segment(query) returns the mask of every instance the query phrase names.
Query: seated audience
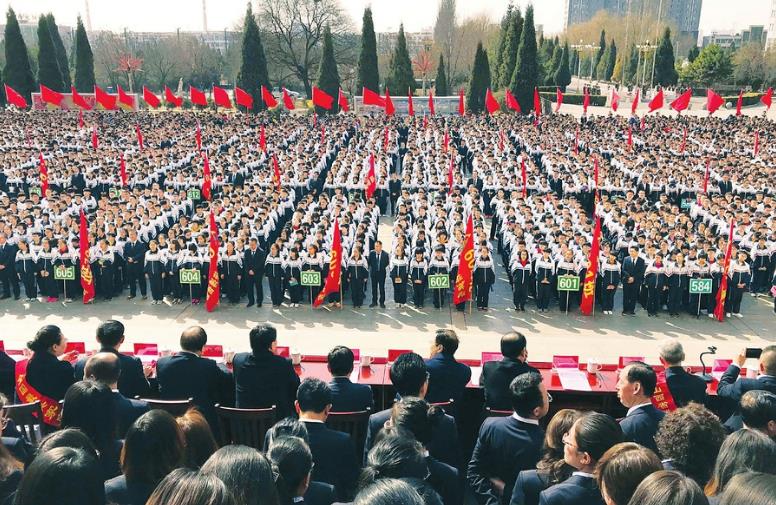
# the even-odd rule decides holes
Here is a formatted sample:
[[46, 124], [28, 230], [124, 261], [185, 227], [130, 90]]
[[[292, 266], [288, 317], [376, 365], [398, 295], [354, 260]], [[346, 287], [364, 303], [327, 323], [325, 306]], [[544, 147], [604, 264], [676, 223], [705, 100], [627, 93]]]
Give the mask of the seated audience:
[[278, 499], [274, 479], [272, 465], [264, 454], [253, 448], [241, 445], [229, 445], [221, 448], [212, 455], [201, 468], [202, 474], [215, 476], [223, 482], [231, 492], [235, 501], [235, 505], [278, 505]]
[[734, 476], [730, 481], [721, 497], [720, 505], [776, 505], [776, 477], [770, 474], [754, 472], [746, 472]]
[[45, 504], [68, 505], [105, 505], [106, 501], [103, 480], [103, 470], [99, 462], [86, 451], [65, 447], [58, 447], [36, 456], [24, 473], [15, 498], [14, 505], [41, 505]]
[[235, 501], [226, 485], [219, 479], [213, 475], [205, 474], [199, 471], [186, 468], [178, 468], [166, 476], [156, 488], [145, 505], [235, 505]]
[[505, 334], [501, 339], [501, 348], [502, 360], [483, 363], [480, 384], [484, 389], [486, 407], [496, 410], [510, 410], [512, 406], [510, 387], [513, 379], [518, 375], [529, 372], [538, 372], [536, 369], [527, 364], [527, 341], [525, 336], [518, 332], [513, 331]]
[[725, 427], [731, 432], [744, 428], [754, 429], [762, 432], [776, 440], [776, 394], [768, 391], [758, 390], [750, 390], [743, 394], [739, 402], [738, 412], [730, 417], [725, 423]]
[[717, 389], [717, 395], [722, 398], [728, 398], [738, 403], [745, 392], [752, 390], [765, 390], [776, 394], [776, 345], [771, 345], [763, 348], [758, 363], [759, 376], [753, 379], [749, 378], [739, 378], [741, 367], [746, 363], [746, 350], [742, 350], [721, 377]]
[[409, 484], [403, 480], [397, 479], [384, 478], [376, 481], [361, 490], [354, 500], [353, 505], [426, 505], [419, 493]]
[[665, 342], [661, 347], [659, 353], [659, 358], [661, 363], [665, 368], [665, 377], [666, 383], [677, 407], [682, 407], [692, 401], [703, 404], [705, 404], [707, 384], [701, 377], [688, 373], [682, 365], [685, 358], [685, 354], [681, 344], [676, 338]]
[[4, 504], [8, 503], [10, 497], [16, 492], [22, 477], [22, 471], [23, 467], [22, 463], [13, 456], [9, 450], [5, 447], [4, 443], [0, 443], [0, 504]]
[[291, 505], [304, 501], [304, 497], [310, 483], [313, 464], [312, 454], [306, 442], [298, 437], [285, 436], [274, 440], [267, 455], [275, 470], [275, 483], [279, 498], [279, 505]]
[[459, 346], [459, 338], [453, 329], [438, 329], [431, 350], [431, 358], [425, 361], [430, 376], [429, 381], [429, 386], [425, 399], [430, 403], [440, 403], [453, 400], [453, 412], [457, 412], [457, 406], [460, 402], [467, 385], [471, 378], [471, 370], [469, 366], [459, 362], [455, 358], [455, 353]]
[[370, 385], [354, 383], [349, 379], [354, 367], [354, 354], [350, 349], [344, 346], [335, 346], [328, 354], [327, 359], [328, 369], [332, 376], [329, 386], [332, 393], [332, 412], [357, 412], [374, 408], [374, 399]]
[[675, 471], [660, 470], [649, 475], [639, 485], [627, 505], [708, 505], [708, 500], [696, 481]]
[[[63, 399], [68, 388], [75, 382], [73, 368], [67, 360], [70, 356], [65, 353], [67, 341], [59, 327], [52, 325], [48, 325], [41, 328], [36, 334], [34, 339], [27, 343], [27, 347], [34, 353], [27, 364], [26, 379], [30, 386], [43, 396], [59, 401]], [[28, 399], [22, 399], [25, 403]]]
[[[100, 459], [94, 444], [84, 432], [76, 428], [65, 428], [54, 432], [43, 438], [36, 448], [35, 457], [45, 453], [53, 449], [61, 447], [65, 447], [82, 450], [96, 459]], [[26, 469], [32, 461], [30, 458], [25, 464]]]
[[209, 424], [203, 415], [195, 408], [189, 408], [183, 416], [175, 418], [184, 438], [184, 447], [183, 466], [194, 469], [198, 469], [219, 448]]
[[2, 444], [13, 456], [16, 460], [25, 462], [34, 449], [27, 439], [25, 434], [21, 432], [13, 421], [8, 418], [5, 408], [9, 403], [8, 399], [4, 394], [0, 393], [0, 427], [2, 427]]
[[721, 446], [711, 478], [705, 488], [705, 492], [712, 504], [718, 503], [720, 496], [724, 491], [731, 478], [735, 475], [749, 471], [760, 472], [776, 475], [776, 443], [763, 433], [752, 430], [742, 429], [728, 436]]
[[619, 400], [628, 410], [626, 417], [620, 421], [625, 440], [638, 443], [657, 452], [655, 437], [660, 422], [666, 414], [654, 406], [651, 400], [658, 380], [652, 367], [642, 362], [631, 362], [620, 372], [618, 381], [616, 385], [617, 393]]
[[627, 505], [639, 484], [649, 475], [663, 469], [660, 460], [653, 451], [632, 442], [623, 442], [612, 447], [606, 451], [599, 461], [595, 471], [596, 481], [606, 505]]

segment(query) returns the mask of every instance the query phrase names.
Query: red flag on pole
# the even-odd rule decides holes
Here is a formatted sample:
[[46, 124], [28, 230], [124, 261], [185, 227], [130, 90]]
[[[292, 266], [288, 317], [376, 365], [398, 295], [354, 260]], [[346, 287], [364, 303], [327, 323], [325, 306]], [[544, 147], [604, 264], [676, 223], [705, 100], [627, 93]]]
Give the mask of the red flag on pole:
[[252, 95], [239, 87], [235, 86], [235, 101], [238, 106], [246, 107], [244, 108], [248, 109], [252, 109], [253, 103], [253, 99]]
[[598, 267], [598, 263], [600, 246], [601, 226], [600, 217], [596, 216], [595, 221], [595, 225], [592, 244], [588, 260], [588, 266], [584, 279], [580, 309], [581, 313], [585, 315], [591, 315], [594, 308], [595, 289]]
[[212, 90], [215, 105], [226, 108], [232, 108], [232, 103], [226, 90], [218, 86], [213, 85]]
[[389, 147], [389, 142], [390, 136], [388, 127], [385, 127], [384, 132], [384, 144], [383, 149], [386, 153]]
[[135, 131], [140, 152], [144, 149], [144, 142], [142, 133], [138, 124], [135, 125]]
[[460, 116], [464, 116], [465, 114], [464, 96], [464, 92], [463, 89], [459, 89], [459, 96], [458, 111]]
[[464, 303], [472, 298], [472, 291], [474, 264], [474, 255], [473, 219], [471, 213], [467, 221], [465, 235], [464, 244], [459, 257], [459, 264], [454, 286], [453, 299], [454, 304]]
[[386, 115], [391, 116], [393, 116], [395, 112], [395, 108], [392, 101], [391, 96], [390, 96], [388, 87], [386, 85], [385, 92], [385, 111]]
[[490, 88], [488, 88], [486, 92], [486, 101], [485, 103], [487, 111], [492, 115], [492, 114], [500, 109], [500, 106], [498, 102], [495, 98]]
[[754, 133], [754, 147], [753, 149], [754, 153], [754, 157], [757, 157], [759, 152], [759, 131], [756, 130]]
[[448, 130], [445, 130], [443, 138], [443, 148], [445, 152], [447, 152], [449, 145], [449, 137]]
[[770, 108], [772, 103], [773, 89], [772, 87], [769, 87], [765, 94], [761, 97], [760, 101], [765, 105], [766, 105], [766, 113]]
[[324, 91], [314, 86], [313, 85], [312, 92], [312, 100], [314, 105], [322, 108], [326, 110], [331, 110], [333, 103], [333, 97], [328, 94]]
[[160, 99], [151, 91], [147, 87], [143, 86], [143, 99], [146, 103], [148, 105], [153, 108], [158, 108], [161, 104]]
[[281, 174], [278, 161], [274, 152], [272, 156], [273, 164], [273, 178], [275, 182], [277, 189], [280, 190], [282, 186], [281, 183]]
[[41, 84], [40, 89], [41, 98], [43, 102], [51, 104], [60, 107], [61, 103], [64, 98], [63, 94], [55, 91]]
[[534, 109], [537, 120], [541, 115], [541, 105], [539, 92], [537, 87], [535, 87], [534, 92]]
[[197, 147], [198, 151], [202, 151], [202, 142], [201, 131], [199, 122], [197, 122], [195, 133], [195, 140]]
[[627, 137], [627, 145], [629, 149], [632, 149], [632, 128], [629, 124], [628, 128]]
[[203, 172], [202, 195], [204, 199], [208, 201], [211, 199], [212, 191], [212, 180], [210, 166], [208, 157], [206, 153], [203, 153], [203, 157], [204, 165]]
[[267, 149], [266, 139], [265, 128], [264, 124], [262, 124], [260, 130], [260, 147], [262, 151], [266, 153]]
[[212, 209], [209, 216], [209, 234], [210, 236], [208, 254], [209, 260], [209, 267], [207, 288], [206, 295], [205, 307], [208, 312], [212, 312], [218, 304], [220, 299], [220, 281], [218, 271], [218, 260], [219, 246], [218, 229]]
[[120, 176], [121, 182], [123, 187], [126, 187], [128, 183], [128, 178], [126, 169], [126, 165], [123, 153], [124, 152], [120, 153]]
[[434, 100], [433, 93], [430, 93], [429, 96], [428, 100], [428, 104], [429, 112], [431, 116], [434, 116], [435, 114]]
[[631, 106], [631, 111], [634, 115], [635, 114], [638, 107], [639, 99], [639, 92], [640, 92], [639, 88], [636, 88], [635, 91], [633, 100]]
[[207, 99], [205, 93], [195, 87], [190, 85], [190, 100], [193, 105], [207, 106]]
[[378, 106], [384, 108], [385, 106], [385, 100], [377, 93], [363, 86], [362, 91], [362, 100], [364, 105], [369, 105]]
[[172, 105], [176, 107], [181, 107], [183, 102], [183, 97], [177, 97], [172, 91], [169, 87], [165, 86], [165, 101]]
[[95, 97], [95, 101], [100, 105], [106, 110], [114, 110], [116, 107], [117, 97], [113, 95], [107, 93], [98, 86], [95, 85], [94, 88]]
[[81, 109], [84, 110], [91, 110], [91, 106], [87, 103], [83, 96], [79, 94], [74, 86], [71, 86], [71, 95], [73, 103]]
[[[590, 97], [589, 88], [585, 85], [583, 92], [583, 113], [586, 114], [589, 106], [590, 101]], [[561, 97], [562, 99], [562, 94]]]
[[447, 177], [448, 187], [448, 194], [451, 194], [453, 190], [454, 178], [454, 160], [452, 156], [451, 155], [448, 171]]
[[79, 129], [84, 127], [83, 110], [79, 110], [78, 123], [78, 125]]
[[349, 104], [346, 96], [343, 92], [341, 88], [340, 87], [338, 94], [338, 105], [341, 111], [348, 112], [349, 112]]
[[521, 107], [520, 107], [519, 103], [509, 89], [506, 89], [505, 94], [506, 104], [508, 108], [518, 113], [522, 113]]
[[[690, 100], [692, 93], [692, 89], [688, 88], [685, 92], [680, 95], [670, 103], [670, 107], [680, 113], [683, 110], [687, 109], [689, 105]], [[661, 105], [662, 108], [662, 102]]]
[[521, 168], [522, 190], [522, 198], [525, 198], [527, 194], [527, 170], [524, 157], [521, 156]]
[[687, 136], [687, 129], [688, 128], [684, 127], [683, 134], [682, 142], [680, 148], [680, 153], [684, 153], [685, 152]]
[[341, 278], [342, 249], [341, 236], [338, 220], [339, 219], [335, 218], [333, 231], [332, 248], [329, 261], [329, 270], [323, 288], [316, 298], [313, 304], [316, 307], [320, 306], [329, 294], [340, 292]]
[[369, 162], [369, 168], [365, 182], [365, 190], [366, 198], [369, 199], [373, 196], [376, 190], [376, 181], [375, 162], [373, 153], [370, 153]]
[[133, 108], [135, 104], [135, 97], [125, 92], [121, 86], [117, 84], [118, 98], [118, 102], [128, 107]]
[[[563, 95], [559, 87], [556, 87], [556, 105], [555, 112], [557, 113], [559, 110], [563, 102]], [[587, 113], [586, 112], [587, 107], [586, 106], [583, 102], [583, 112]], [[585, 90], [587, 89], [586, 87]]]
[[[277, 101], [273, 95], [266, 87], [262, 85], [261, 90], [262, 99], [265, 104], [267, 108], [272, 108], [278, 105]], [[314, 101], [315, 99], [315, 90], [313, 93]], [[327, 107], [330, 108], [331, 106]]]
[[5, 83], [5, 90], [8, 103], [17, 107], [18, 108], [23, 109], [28, 106], [26, 99], [12, 88]]
[[293, 101], [286, 88], [283, 88], [283, 93], [282, 97], [284, 104], [285, 108], [288, 110], [294, 110], [295, 106]]
[[88, 236], [88, 227], [86, 218], [82, 208], [80, 214], [79, 244], [80, 262], [80, 270], [81, 284], [83, 292], [83, 303], [87, 304], [93, 300], [95, 296], [95, 290], [94, 279], [92, 274], [90, 256], [90, 250]]
[[716, 297], [716, 307], [714, 311], [714, 315], [718, 321], [723, 322], [725, 314], [725, 303], [727, 296], [728, 276], [730, 265], [732, 252], [734, 224], [735, 222], [733, 218], [731, 218], [727, 246], [724, 260], [722, 276], [719, 288]]
[[39, 170], [40, 174], [41, 194], [41, 198], [46, 198], [47, 193], [48, 189], [48, 183], [49, 179], [48, 174], [48, 170], [43, 157], [42, 153], [39, 153]]
[[91, 138], [93, 149], [97, 150], [99, 146], [99, 143], [97, 129], [96, 125], [93, 125], [92, 129]]
[[620, 97], [614, 88], [612, 88], [612, 92], [611, 107], [614, 112], [616, 112], [618, 108], [619, 104], [619, 99]]
[[743, 99], [743, 90], [740, 90], [739, 93], [736, 105], [736, 116], [740, 116], [741, 115], [741, 111]]
[[708, 111], [710, 116], [724, 104], [724, 99], [710, 88], [707, 88], [707, 103], [706, 107]]
[[648, 106], [649, 108], [648, 113], [658, 110], [662, 108], [664, 104], [664, 95], [663, 90], [661, 87], [658, 92], [649, 103]]
[[408, 115], [410, 116], [414, 116], [414, 111], [413, 96], [412, 91], [410, 88], [408, 91]]

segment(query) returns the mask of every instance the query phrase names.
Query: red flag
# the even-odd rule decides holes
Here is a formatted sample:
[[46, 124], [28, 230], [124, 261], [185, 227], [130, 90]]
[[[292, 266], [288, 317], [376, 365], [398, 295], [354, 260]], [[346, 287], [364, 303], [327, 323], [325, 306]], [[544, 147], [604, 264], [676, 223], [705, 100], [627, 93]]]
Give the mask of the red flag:
[[378, 106], [384, 108], [385, 106], [385, 100], [377, 93], [363, 86], [362, 91], [362, 100], [364, 105], [371, 105]]
[[95, 85], [94, 88], [95, 97], [95, 101], [100, 105], [106, 110], [114, 110], [116, 107], [117, 97], [113, 95], [107, 93], [98, 86]]
[[431, 116], [435, 115], [434, 100], [433, 93], [430, 92], [428, 100], [428, 104], [429, 112]]
[[507, 107], [515, 112], [522, 113], [521, 107], [520, 107], [519, 103], [509, 89], [505, 90], [506, 103]]
[[262, 124], [260, 130], [260, 147], [262, 151], [266, 153], [267, 149], [266, 139], [265, 128], [264, 124]]
[[727, 296], [728, 275], [730, 266], [732, 252], [734, 224], [735, 222], [733, 218], [731, 218], [726, 252], [724, 260], [722, 276], [719, 288], [716, 297], [716, 307], [714, 311], [714, 315], [720, 322], [724, 321], [725, 307], [724, 307]]
[[459, 98], [458, 111], [460, 116], [464, 116], [465, 114], [464, 97], [464, 93], [463, 89], [459, 89]]
[[449, 145], [449, 135], [447, 130], [445, 130], [443, 140], [443, 147], [445, 152], [447, 152]]
[[84, 127], [83, 110], [79, 110], [78, 123], [79, 129]]
[[120, 176], [123, 188], [124, 187], [126, 187], [128, 183], [128, 178], [127, 174], [125, 161], [123, 153], [123, 151], [120, 155]]
[[664, 104], [664, 95], [663, 90], [662, 87], [649, 103], [648, 106], [649, 108], [648, 113], [658, 110], [662, 108]]
[[8, 103], [22, 109], [28, 106], [26, 99], [12, 88], [5, 83], [5, 90]]
[[41, 152], [39, 154], [39, 170], [40, 174], [41, 194], [41, 198], [46, 198], [47, 193], [48, 189], [48, 183], [49, 179], [48, 174], [48, 170]]
[[454, 178], [454, 161], [452, 156], [451, 155], [449, 166], [447, 178], [448, 186], [448, 194], [451, 194], [453, 190]]
[[312, 98], [313, 104], [326, 110], [331, 110], [333, 103], [333, 97], [328, 94], [324, 91], [314, 86], [313, 85], [312, 92]]
[[[583, 113], [586, 114], [589, 106], [590, 101], [590, 97], [589, 88], [585, 85], [583, 92]], [[562, 99], [562, 94], [561, 97]]]
[[754, 133], [754, 147], [753, 149], [754, 153], [754, 157], [758, 157], [757, 156], [759, 152], [759, 131], [756, 130]]
[[138, 124], [135, 125], [135, 131], [140, 152], [144, 149], [144, 142], [142, 133]]
[[581, 313], [585, 315], [591, 315], [594, 308], [595, 289], [598, 267], [598, 263], [600, 246], [601, 226], [600, 217], [596, 215], [592, 246], [589, 254], [588, 263], [588, 267], [584, 278], [582, 296], [580, 307]]
[[169, 87], [165, 86], [165, 101], [172, 105], [176, 107], [182, 107], [183, 97], [177, 97], [172, 91]]
[[769, 110], [772, 103], [773, 89], [772, 87], [769, 87], [765, 94], [761, 97], [760, 101], [765, 105], [766, 105], [766, 111], [768, 111]]
[[203, 153], [204, 168], [203, 172], [202, 195], [204, 199], [208, 201], [211, 199], [212, 191], [212, 180], [210, 166], [208, 157], [206, 153]]
[[599, 162], [597, 157], [594, 157], [594, 187], [597, 191], [598, 188], [599, 176]]
[[470, 213], [466, 226], [464, 244], [459, 257], [459, 264], [454, 286], [453, 299], [454, 304], [464, 303], [472, 298], [472, 291], [474, 264], [474, 255], [473, 219]]
[[253, 97], [247, 92], [239, 87], [235, 86], [235, 100], [237, 105], [244, 107], [248, 109], [251, 109], [253, 105]]
[[61, 103], [64, 98], [63, 94], [55, 91], [41, 84], [40, 89], [41, 99], [45, 102], [57, 106], [61, 106]]
[[629, 124], [628, 128], [627, 139], [627, 145], [629, 149], [632, 149], [632, 128]]
[[[266, 87], [262, 85], [261, 88], [262, 99], [267, 108], [272, 108], [278, 105], [277, 101], [273, 95]], [[315, 98], [315, 91], [313, 91], [313, 95]]]
[[636, 88], [635, 91], [633, 100], [631, 106], [631, 110], [633, 114], [635, 114], [638, 106], [639, 100], [639, 88]]
[[[710, 158], [707, 158], [705, 170], [704, 180], [703, 187], [703, 192], [704, 194], [708, 194], [708, 186], [710, 171]], [[700, 196], [699, 195], [698, 200], [699, 201], [700, 200]]]
[[205, 307], [208, 312], [212, 312], [218, 304], [220, 299], [220, 281], [218, 271], [218, 258], [219, 246], [218, 229], [212, 209], [209, 218], [209, 232], [210, 237], [208, 253], [209, 261], [209, 267], [207, 288], [206, 295]]
[[500, 110], [500, 106], [498, 102], [495, 98], [490, 88], [488, 88], [486, 92], [486, 103], [485, 101], [486, 108], [491, 115], [496, 111]]
[[[670, 103], [670, 107], [678, 112], [680, 112], [688, 108], [692, 93], [692, 89], [688, 88], [687, 90]], [[661, 105], [662, 108], [662, 102]]]
[[347, 98], [343, 92], [341, 88], [340, 87], [338, 94], [338, 105], [340, 109], [341, 110], [345, 112], [349, 112], [349, 104]]
[[160, 99], [151, 91], [147, 87], [143, 86], [143, 99], [146, 103], [148, 105], [153, 108], [158, 108], [161, 104]]
[[423, 129], [424, 129], [428, 128], [428, 119], [424, 112], [423, 119]]
[[579, 139], [579, 126], [578, 124], [575, 131], [574, 148], [574, 153], [578, 155]]
[[97, 130], [96, 125], [93, 125], [92, 129], [91, 138], [93, 149], [97, 150], [99, 146], [99, 143]]
[[522, 156], [521, 159], [521, 167], [522, 189], [522, 198], [525, 198], [527, 194], [527, 169], [525, 164], [525, 160]]
[[685, 153], [687, 135], [687, 131], [686, 127], [684, 127], [683, 134], [682, 142], [680, 148], [680, 153]]
[[499, 150], [504, 150], [505, 143], [504, 134], [503, 130], [499, 130]]
[[81, 95], [79, 94], [74, 86], [71, 86], [71, 95], [73, 103], [81, 109], [84, 110], [91, 110], [91, 107]]
[[201, 131], [199, 122], [197, 122], [195, 133], [195, 140], [197, 147], [198, 151], [202, 151], [202, 142]]
[[612, 95], [611, 106], [612, 110], [616, 112], [618, 108], [620, 95], [619, 96], [614, 88], [612, 88]]
[[193, 105], [207, 106], [207, 99], [205, 93], [195, 87], [190, 85], [190, 100]]
[[739, 93], [736, 106], [736, 116], [740, 116], [741, 114], [741, 110], [743, 99], [743, 90], [740, 90]]
[[295, 106], [291, 97], [285, 88], [283, 88], [283, 96], [282, 96], [285, 108], [288, 110], [294, 110]]
[[120, 85], [117, 86], [118, 94], [118, 101], [122, 104], [127, 106], [134, 109], [135, 102], [135, 98], [131, 95], [126, 93]]
[[541, 114], [541, 105], [539, 92], [537, 87], [535, 87], [534, 92], [534, 109], [537, 121]]
[[86, 218], [81, 208], [80, 213], [79, 246], [80, 258], [80, 270], [81, 284], [83, 292], [83, 303], [87, 304], [93, 300], [95, 296], [95, 286], [91, 268], [89, 243], [88, 236], [88, 227]]
[[365, 188], [366, 198], [369, 199], [374, 195], [376, 188], [376, 181], [375, 162], [373, 153], [370, 153], [369, 162], [369, 168], [365, 182]]
[[385, 111], [386, 115], [391, 116], [393, 116], [395, 112], [395, 108], [392, 102], [391, 96], [390, 96], [388, 87], [386, 87], [385, 92]]
[[390, 136], [389, 135], [389, 131], [388, 127], [385, 127], [384, 132], [384, 152], [388, 151], [389, 145], [389, 140]]
[[226, 90], [218, 86], [213, 85], [212, 90], [215, 105], [226, 108], [232, 108], [232, 103]]
[[329, 294], [340, 292], [341, 278], [342, 248], [340, 229], [338, 221], [335, 217], [333, 233], [332, 248], [330, 255], [328, 274], [325, 281], [324, 287], [316, 298], [313, 304], [316, 307], [320, 306]]
[[273, 179], [275, 183], [278, 190], [280, 190], [282, 186], [281, 183], [281, 174], [278, 161], [274, 152], [272, 156], [273, 164]]
[[408, 115], [410, 116], [414, 116], [414, 112], [413, 95], [411, 91], [412, 90], [408, 90]]
[[[559, 110], [563, 102], [563, 95], [559, 87], [556, 87], [556, 105], [555, 112], [557, 113]], [[583, 112], [585, 112], [586, 114], [587, 106], [583, 101]], [[588, 97], [587, 96], [586, 92], [587, 88], [585, 88], [585, 97]]]
[[706, 107], [710, 116], [724, 104], [724, 99], [710, 88], [707, 88], [707, 103]]

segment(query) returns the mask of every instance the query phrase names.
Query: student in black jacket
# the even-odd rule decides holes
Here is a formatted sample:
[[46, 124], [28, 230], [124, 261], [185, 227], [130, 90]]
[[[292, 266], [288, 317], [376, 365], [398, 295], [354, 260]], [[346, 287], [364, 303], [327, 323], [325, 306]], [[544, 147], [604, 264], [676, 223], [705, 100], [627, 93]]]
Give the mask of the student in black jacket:
[[512, 331], [502, 336], [500, 346], [503, 357], [501, 361], [488, 362], [483, 364], [480, 380], [480, 384], [484, 389], [486, 407], [497, 410], [510, 410], [512, 403], [510, 388], [512, 380], [518, 375], [529, 372], [538, 372], [536, 369], [527, 364], [527, 341], [525, 336], [518, 332]]
[[638, 443], [657, 452], [657, 447], [655, 441], [655, 436], [661, 420], [665, 417], [665, 412], [654, 407], [651, 400], [658, 380], [653, 369], [643, 362], [635, 361], [628, 364], [620, 373], [616, 387], [619, 400], [628, 410], [626, 417], [620, 421], [625, 440]]
[[374, 408], [374, 400], [373, 393], [369, 385], [354, 383], [349, 379], [354, 367], [354, 354], [350, 349], [344, 346], [335, 346], [328, 354], [327, 358], [328, 370], [333, 375], [329, 385], [332, 395], [332, 412], [356, 412]]
[[668, 388], [677, 406], [682, 407], [687, 405], [690, 401], [705, 404], [707, 384], [703, 379], [695, 375], [688, 373], [682, 366], [685, 356], [681, 343], [677, 340], [669, 340], [662, 345], [659, 352], [661, 362], [665, 368], [665, 377]]
[[17, 248], [7, 242], [6, 234], [0, 231], [0, 282], [2, 285], [3, 291], [0, 299], [5, 299], [10, 298], [12, 289], [15, 300], [18, 300], [20, 296], [19, 284], [15, 269], [16, 256]]

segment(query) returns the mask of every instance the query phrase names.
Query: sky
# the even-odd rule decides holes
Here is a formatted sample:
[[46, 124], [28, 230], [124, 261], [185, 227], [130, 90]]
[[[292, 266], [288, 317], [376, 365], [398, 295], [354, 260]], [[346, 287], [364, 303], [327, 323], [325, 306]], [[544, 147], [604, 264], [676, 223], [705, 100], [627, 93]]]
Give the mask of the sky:
[[[203, 28], [202, 0], [90, 0], [92, 29], [122, 31], [126, 28], [132, 31], [174, 31], [179, 28], [183, 31], [199, 31]], [[419, 31], [433, 26], [438, 2], [434, 0], [340, 0], [340, 4], [349, 15], [355, 28], [359, 29], [364, 7], [371, 5], [377, 31], [395, 31], [402, 21], [407, 31]], [[771, 0], [703, 0], [699, 31], [706, 33], [713, 31], [736, 31], [753, 24], [767, 25]], [[36, 18], [40, 13], [53, 12], [59, 25], [74, 25], [78, 14], [84, 17], [86, 0], [0, 0], [0, 11], [5, 12], [10, 4], [18, 14], [29, 14]], [[208, 30], [232, 29], [244, 14], [247, 0], [205, 0], [207, 4]], [[544, 26], [545, 33], [561, 32], [564, 0], [535, 0], [535, 22]], [[485, 13], [494, 20], [501, 19], [509, 0], [458, 0], [458, 11], [460, 19]], [[525, 8], [531, 0], [514, 0], [515, 4]], [[258, 2], [263, 0], [252, 0], [255, 10]], [[731, 8], [732, 4], [746, 7]]]

